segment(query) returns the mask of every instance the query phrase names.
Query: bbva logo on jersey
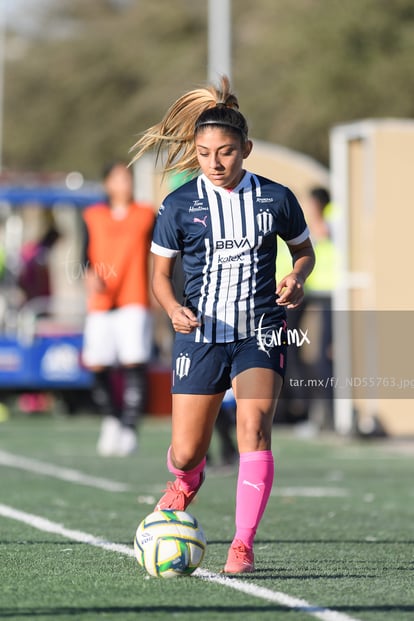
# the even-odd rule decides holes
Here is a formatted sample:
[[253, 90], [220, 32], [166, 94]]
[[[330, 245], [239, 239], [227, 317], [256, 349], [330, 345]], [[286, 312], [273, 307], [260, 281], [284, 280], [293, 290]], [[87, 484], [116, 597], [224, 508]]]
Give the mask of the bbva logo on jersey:
[[260, 211], [256, 216], [256, 219], [259, 231], [265, 235], [271, 232], [273, 224], [274, 217], [272, 213], [268, 210], [264, 211]]
[[239, 249], [247, 247], [250, 248], [252, 247], [250, 241], [246, 236], [238, 240], [236, 239], [224, 239], [216, 240], [215, 248], [218, 250], [231, 249], [235, 248]]
[[191, 364], [191, 360], [188, 354], [181, 353], [176, 359], [175, 368], [176, 374], [179, 379], [181, 379], [185, 376], [188, 376], [189, 371]]

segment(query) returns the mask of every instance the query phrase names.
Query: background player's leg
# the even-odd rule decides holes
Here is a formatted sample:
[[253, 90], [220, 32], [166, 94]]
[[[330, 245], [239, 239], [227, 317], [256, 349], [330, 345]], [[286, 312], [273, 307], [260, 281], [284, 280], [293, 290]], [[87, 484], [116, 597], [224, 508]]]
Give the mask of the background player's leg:
[[145, 411], [147, 399], [147, 364], [150, 358], [152, 349], [152, 324], [150, 315], [148, 310], [138, 305], [129, 305], [113, 311], [114, 321], [114, 330], [116, 337], [117, 356], [121, 366], [121, 430], [117, 455], [126, 456], [135, 451], [138, 445], [138, 428], [139, 420]]
[[112, 320], [111, 313], [105, 312], [92, 312], [86, 318], [84, 336], [84, 342], [82, 355], [84, 364], [89, 368], [93, 377], [91, 391], [91, 397], [102, 419], [101, 429], [97, 444], [97, 450], [100, 455], [107, 456], [115, 454], [117, 449], [120, 428], [119, 415], [119, 409], [112, 374], [113, 366], [116, 361], [116, 354], [115, 339], [112, 327]]
[[93, 377], [92, 398], [97, 407], [102, 419], [101, 429], [97, 444], [97, 450], [100, 455], [105, 456], [109, 456], [116, 453], [118, 445], [120, 430], [120, 426], [118, 405], [115, 397], [113, 383], [111, 375], [112, 368], [92, 369]]
[[146, 365], [142, 365], [122, 366], [122, 402], [121, 419], [122, 427], [118, 450], [119, 456], [125, 456], [133, 452], [137, 447], [137, 428], [141, 417], [145, 411], [147, 399], [147, 388]]

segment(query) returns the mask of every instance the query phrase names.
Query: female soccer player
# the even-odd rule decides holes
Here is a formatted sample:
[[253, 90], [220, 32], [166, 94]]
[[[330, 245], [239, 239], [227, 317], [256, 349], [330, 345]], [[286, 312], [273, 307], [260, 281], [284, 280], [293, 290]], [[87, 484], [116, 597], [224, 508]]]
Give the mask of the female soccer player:
[[[134, 160], [153, 147], [159, 152], [167, 147], [166, 171], [201, 171], [199, 175], [167, 196], [158, 213], [151, 249], [154, 254], [153, 292], [171, 319], [176, 335], [173, 349], [172, 412], [172, 438], [167, 460], [168, 469], [175, 476], [155, 508], [185, 510], [203, 484], [206, 455], [224, 392], [232, 385], [237, 405], [237, 439], [240, 456], [236, 503], [236, 530], [224, 569], [225, 573], [254, 572], [253, 541], [271, 491], [274, 473], [271, 437], [273, 418], [285, 371], [286, 353], [286, 333], [285, 308], [296, 308], [303, 300], [303, 285], [314, 264], [314, 255], [303, 213], [295, 197], [288, 188], [243, 169], [243, 162], [252, 149], [245, 117], [239, 112], [237, 97], [231, 92], [228, 79], [222, 76], [220, 86], [196, 89], [182, 96], [172, 105], [161, 122], [147, 130], [133, 147], [137, 151]], [[277, 234], [288, 244], [292, 257], [293, 270], [275, 285]], [[173, 263], [180, 252], [186, 280], [183, 304], [178, 300], [172, 284]]]

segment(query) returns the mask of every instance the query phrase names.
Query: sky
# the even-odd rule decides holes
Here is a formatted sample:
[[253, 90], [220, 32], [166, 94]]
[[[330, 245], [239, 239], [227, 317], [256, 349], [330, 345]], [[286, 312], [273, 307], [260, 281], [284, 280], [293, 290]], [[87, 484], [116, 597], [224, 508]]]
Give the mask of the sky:
[[53, 0], [0, 0], [0, 6], [2, 11], [1, 15], [3, 23], [5, 22], [8, 25], [20, 31], [25, 32], [32, 30], [36, 23], [36, 15], [39, 9], [40, 9], [46, 4], [55, 1]]
[[[17, 30], [22, 34], [29, 33], [36, 29], [37, 20], [36, 16], [47, 4], [52, 5], [60, 0], [0, 0], [0, 19], [3, 24], [5, 23]], [[108, 0], [114, 5], [123, 6], [127, 6], [132, 0]]]

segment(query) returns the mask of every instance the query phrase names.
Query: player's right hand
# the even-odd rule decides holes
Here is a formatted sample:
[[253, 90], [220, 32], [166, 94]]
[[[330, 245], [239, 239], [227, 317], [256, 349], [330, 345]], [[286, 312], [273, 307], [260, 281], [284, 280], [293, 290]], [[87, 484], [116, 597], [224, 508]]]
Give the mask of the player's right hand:
[[200, 321], [199, 321], [195, 315], [188, 307], [182, 306], [177, 306], [171, 314], [171, 320], [174, 330], [184, 334], [188, 334], [201, 325]]

